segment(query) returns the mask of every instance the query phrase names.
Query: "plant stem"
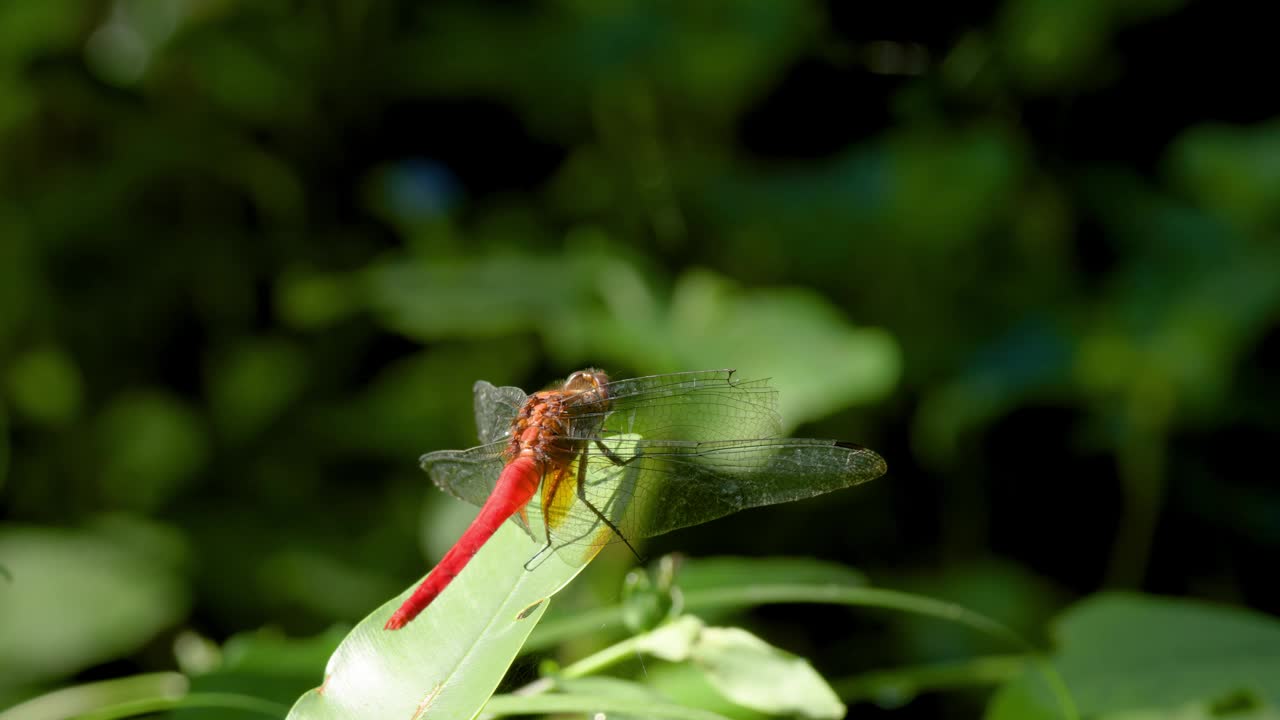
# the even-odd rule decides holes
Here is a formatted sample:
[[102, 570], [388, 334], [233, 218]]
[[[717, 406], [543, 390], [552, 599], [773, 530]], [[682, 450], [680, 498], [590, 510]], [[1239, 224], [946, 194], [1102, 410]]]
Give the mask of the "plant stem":
[[1024, 655], [998, 655], [972, 658], [954, 662], [918, 665], [870, 672], [833, 682], [833, 687], [842, 700], [851, 703], [866, 701], [878, 703], [888, 700], [903, 701], [923, 692], [1000, 684], [1025, 672], [1031, 659]]

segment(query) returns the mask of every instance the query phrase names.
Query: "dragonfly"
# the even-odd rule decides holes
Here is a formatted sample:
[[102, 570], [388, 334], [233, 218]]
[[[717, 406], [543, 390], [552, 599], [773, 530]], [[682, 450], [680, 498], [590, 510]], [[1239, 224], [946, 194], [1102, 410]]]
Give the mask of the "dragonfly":
[[[837, 440], [783, 438], [776, 391], [766, 380], [740, 380], [734, 370], [692, 371], [613, 380], [603, 371], [591, 368], [572, 373], [564, 382], [528, 396], [516, 387], [496, 387], [482, 380], [474, 385], [476, 423], [482, 445], [468, 449], [437, 451], [422, 456], [420, 464], [440, 490], [482, 508], [470, 527], [386, 623], [386, 630], [401, 629], [432, 603], [503, 524], [512, 520], [542, 546], [535, 558], [549, 551], [569, 562], [587, 562], [606, 545], [621, 541], [639, 558], [632, 542], [712, 520], [743, 509], [802, 499], [868, 482], [886, 472], [886, 462], [873, 450]], [[542, 526], [531, 528], [525, 508], [538, 497]]]

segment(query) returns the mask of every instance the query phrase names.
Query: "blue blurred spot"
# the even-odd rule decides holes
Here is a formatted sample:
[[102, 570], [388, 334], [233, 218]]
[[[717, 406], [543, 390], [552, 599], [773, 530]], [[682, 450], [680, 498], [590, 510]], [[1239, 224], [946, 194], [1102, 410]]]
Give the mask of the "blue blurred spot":
[[421, 158], [403, 160], [388, 167], [383, 177], [382, 192], [387, 211], [396, 219], [409, 222], [426, 220], [445, 214], [459, 203], [463, 195], [462, 189], [455, 175], [445, 166], [433, 160]]
[[1009, 393], [1030, 392], [1035, 388], [1060, 382], [1069, 376], [1074, 350], [1071, 340], [1053, 319], [1033, 314], [1019, 323], [1003, 336], [975, 352], [968, 366], [968, 377], [987, 386], [989, 391], [999, 390]]

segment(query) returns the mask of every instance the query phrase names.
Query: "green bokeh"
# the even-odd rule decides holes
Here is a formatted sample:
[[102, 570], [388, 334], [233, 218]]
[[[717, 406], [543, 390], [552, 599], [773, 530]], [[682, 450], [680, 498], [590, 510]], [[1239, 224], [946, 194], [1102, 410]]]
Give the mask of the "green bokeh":
[[[787, 432], [857, 441], [885, 455], [891, 474], [859, 490], [743, 514], [654, 540], [647, 551], [797, 557], [858, 567], [873, 581], [966, 603], [1035, 638], [1065, 604], [1104, 588], [1151, 590], [1280, 612], [1269, 565], [1280, 549], [1280, 498], [1272, 466], [1280, 403], [1280, 118], [1259, 18], [1180, 0], [1003, 0], [928, 11], [840, 2], [561, 0], [525, 3], [190, 0], [0, 2], [0, 705], [79, 681], [177, 669], [181, 638], [296, 647], [320, 664], [340, 633], [424, 572], [473, 512], [436, 492], [416, 466], [419, 453], [474, 444], [470, 389], [477, 379], [534, 390], [580, 367], [599, 366], [618, 376], [735, 366], [743, 378], [772, 377]], [[996, 652], [987, 640], [922, 621], [763, 613], [729, 618], [831, 677]], [[285, 703], [307, 682], [295, 665], [271, 678], [214, 653], [224, 664], [203, 681], [209, 691], [257, 688]], [[613, 603], [631, 557], [606, 553], [562, 598], [575, 610]], [[977, 716], [987, 694], [943, 700], [950, 716]], [[599, 649], [595, 636], [572, 639], [568, 655]]]

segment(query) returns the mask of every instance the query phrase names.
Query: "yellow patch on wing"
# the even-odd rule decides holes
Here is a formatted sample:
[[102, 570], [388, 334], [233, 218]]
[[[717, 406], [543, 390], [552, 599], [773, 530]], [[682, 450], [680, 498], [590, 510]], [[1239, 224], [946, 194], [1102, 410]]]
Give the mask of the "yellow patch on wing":
[[571, 463], [560, 467], [543, 480], [541, 499], [544, 519], [549, 529], [555, 532], [565, 522], [576, 498], [576, 463]]

